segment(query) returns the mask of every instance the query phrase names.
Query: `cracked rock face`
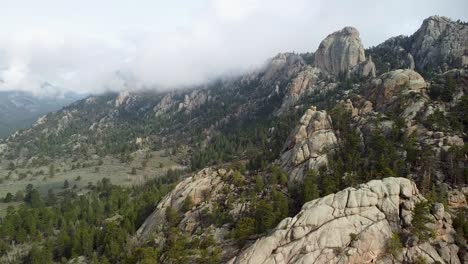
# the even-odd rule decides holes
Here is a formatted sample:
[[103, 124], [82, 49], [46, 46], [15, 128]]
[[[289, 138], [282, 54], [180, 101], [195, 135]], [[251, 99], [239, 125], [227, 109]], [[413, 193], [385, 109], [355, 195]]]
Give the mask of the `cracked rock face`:
[[411, 51], [416, 62], [416, 68], [422, 70], [430, 66], [435, 70], [439, 65], [446, 64], [452, 67], [462, 67], [468, 63], [468, 56], [467, 52], [468, 48], [468, 26], [462, 23], [455, 22], [445, 17], [433, 16], [426, 19], [419, 30], [412, 36], [413, 40]]
[[293, 79], [291, 83], [288, 85], [286, 94], [283, 100], [281, 107], [280, 112], [284, 111], [295, 104], [297, 102], [305, 95], [309, 93], [316, 88], [316, 85], [318, 81], [319, 75], [321, 73], [320, 69], [312, 67], [308, 67], [307, 69], [299, 73], [297, 77]]
[[278, 112], [281, 114], [286, 112], [290, 108], [294, 106], [303, 98], [310, 95], [314, 92], [318, 91], [322, 92], [336, 87], [335, 83], [325, 81], [323, 76], [328, 76], [319, 69], [319, 68], [307, 66], [303, 71], [299, 72], [295, 78], [290, 82], [286, 88], [286, 92], [281, 106]]
[[[387, 243], [394, 232], [399, 230], [403, 226], [409, 224], [414, 203], [424, 199], [419, 193], [414, 183], [404, 178], [386, 178], [382, 180], [373, 180], [356, 188], [349, 188], [334, 194], [308, 202], [296, 216], [284, 219], [271, 234], [258, 240], [236, 257], [231, 259], [229, 263], [247, 263], [251, 264], [270, 263], [280, 264], [285, 263], [394, 263], [386, 252]], [[453, 251], [449, 250], [442, 251], [447, 256], [441, 256], [435, 247], [427, 242], [422, 244], [412, 246], [404, 249], [403, 256], [403, 262], [413, 261], [416, 255], [422, 255], [431, 263], [437, 261], [455, 263], [460, 263], [456, 254], [457, 250], [455, 244], [450, 244], [449, 239], [444, 240], [445, 232], [437, 242], [448, 247], [455, 247]], [[439, 226], [445, 226], [439, 230], [452, 231], [448, 215], [438, 206], [436, 213]]]
[[420, 74], [412, 70], [406, 69], [399, 69], [386, 73], [375, 79], [373, 79], [367, 92], [369, 100], [373, 103], [377, 111], [381, 111], [385, 112], [389, 111], [401, 113], [403, 117], [411, 119], [415, 117], [418, 112], [422, 109], [427, 100], [426, 90], [427, 86], [426, 82]]
[[344, 75], [342, 74], [348, 75], [351, 70], [357, 65], [365, 61], [366, 61], [364, 49], [359, 36], [359, 32], [354, 27], [346, 27], [341, 30], [328, 35], [321, 43], [315, 54], [315, 62], [316, 66], [325, 71], [333, 74], [337, 76]]
[[[178, 184], [157, 206], [155, 210], [146, 220], [136, 233], [136, 236], [139, 241], [144, 241], [148, 239], [153, 235], [158, 235], [158, 233], [162, 232], [163, 228], [166, 223], [165, 210], [170, 207], [176, 210], [180, 210], [184, 203], [186, 197], [190, 197], [194, 207], [206, 204], [215, 199], [216, 195], [225, 185], [220, 177], [226, 173], [223, 169], [218, 171], [210, 168], [206, 168], [191, 177], [187, 178]], [[185, 215], [183, 221], [182, 219], [181, 224], [194, 222], [196, 214], [191, 214], [189, 215]]]
[[301, 181], [309, 169], [317, 169], [327, 163], [327, 151], [332, 148], [336, 144], [337, 140], [336, 136], [332, 129], [330, 116], [324, 111], [317, 111], [315, 107], [310, 107], [301, 118], [300, 122], [288, 139], [285, 146], [285, 151], [281, 156], [279, 161], [282, 168], [289, 172], [289, 180], [292, 182], [297, 181]]

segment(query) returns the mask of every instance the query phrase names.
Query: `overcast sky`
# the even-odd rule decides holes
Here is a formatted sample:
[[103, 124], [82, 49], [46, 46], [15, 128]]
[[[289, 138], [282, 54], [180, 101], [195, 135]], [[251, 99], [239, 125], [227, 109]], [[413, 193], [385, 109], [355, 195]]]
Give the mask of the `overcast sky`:
[[[376, 45], [390, 37], [403, 34], [408, 36], [418, 29], [424, 18], [435, 14], [447, 16], [454, 19], [468, 20], [468, 0], [441, 1], [423, 0], [394, 0], [390, 1], [368, 0], [363, 1], [309, 0], [176, 0], [166, 1], [148, 0], [82, 0], [78, 1], [50, 0], [0, 0], [2, 12], [0, 20], [0, 90], [28, 90], [38, 94], [69, 91], [97, 93], [106, 90], [132, 89], [136, 87], [156, 87], [169, 89], [184, 85], [198, 84], [220, 75], [237, 73], [259, 66], [267, 59], [280, 52], [292, 51], [299, 52], [315, 51], [322, 39], [330, 33], [348, 25], [358, 28], [365, 47]], [[53, 86], [43, 86], [47, 82]]]

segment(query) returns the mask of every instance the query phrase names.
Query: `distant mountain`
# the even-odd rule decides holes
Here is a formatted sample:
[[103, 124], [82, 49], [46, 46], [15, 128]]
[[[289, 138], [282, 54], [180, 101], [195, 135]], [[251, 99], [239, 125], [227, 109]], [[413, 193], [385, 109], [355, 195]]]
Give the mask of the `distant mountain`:
[[19, 129], [30, 127], [35, 120], [42, 115], [59, 109], [81, 98], [79, 95], [70, 93], [62, 97], [37, 97], [30, 93], [19, 91], [0, 91], [0, 138], [4, 138]]

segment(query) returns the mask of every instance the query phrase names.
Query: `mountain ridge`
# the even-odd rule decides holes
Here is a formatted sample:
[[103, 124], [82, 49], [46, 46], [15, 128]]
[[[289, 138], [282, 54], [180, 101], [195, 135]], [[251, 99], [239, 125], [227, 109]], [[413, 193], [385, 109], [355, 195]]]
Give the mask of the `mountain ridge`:
[[[178, 159], [178, 163], [190, 169], [180, 181], [164, 179], [164, 194], [145, 209], [142, 226], [125, 235], [131, 242], [123, 242], [115, 256], [96, 247], [96, 252], [117, 262], [123, 261], [122, 251], [138, 259], [142, 250], [155, 251], [156, 259], [164, 263], [191, 263], [206, 261], [240, 263], [329, 263], [361, 263], [365, 261], [389, 263], [427, 262], [460, 263], [466, 260], [466, 237], [464, 219], [467, 189], [467, 148], [468, 70], [463, 62], [468, 43], [465, 39], [466, 24], [434, 16], [424, 20], [420, 30], [408, 37], [395, 37], [371, 49], [364, 49], [356, 29], [348, 27], [327, 36], [314, 54], [281, 53], [270, 59], [264, 68], [235, 78], [223, 79], [192, 89], [158, 93], [126, 91], [88, 97], [41, 118], [30, 128], [20, 131], [0, 142], [1, 167], [9, 172], [6, 182], [11, 183], [25, 171], [60, 164], [65, 171], [102, 159], [119, 158], [123, 166], [130, 166], [132, 159], [160, 152]], [[102, 228], [126, 218], [117, 214], [107, 219]], [[108, 191], [104, 183], [100, 182], [94, 190]], [[80, 257], [85, 264], [90, 257], [84, 253]], [[139, 174], [134, 166], [128, 175]], [[442, 52], [446, 46], [455, 48]]]

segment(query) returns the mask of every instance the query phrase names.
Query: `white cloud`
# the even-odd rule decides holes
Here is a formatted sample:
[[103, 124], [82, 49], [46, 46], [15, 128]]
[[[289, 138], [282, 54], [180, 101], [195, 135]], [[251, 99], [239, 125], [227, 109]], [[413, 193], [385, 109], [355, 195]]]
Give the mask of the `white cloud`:
[[259, 0], [213, 0], [213, 6], [215, 10], [217, 16], [223, 19], [232, 20], [239, 20], [243, 19], [252, 14], [255, 10], [259, 8]]
[[[222, 19], [238, 21], [254, 16], [267, 15], [274, 17], [279, 17], [296, 16], [301, 15], [306, 5], [306, 0], [285, 1], [283, 0], [212, 0], [212, 4], [214, 8], [216, 15]], [[321, 1], [315, 1], [315, 9], [317, 9]]]
[[[424, 18], [434, 14], [446, 15], [467, 20], [465, 0], [455, 1], [450, 5], [435, 0], [425, 1], [404, 2], [405, 9], [400, 11], [402, 3], [391, 3], [383, 5], [370, 0], [364, 1], [359, 5], [354, 2], [342, 2], [335, 0], [308, 1], [304, 0], [206, 0], [197, 8], [198, 2], [175, 3], [168, 7], [166, 2], [135, 6], [118, 0], [94, 6], [94, 1], [83, 0], [83, 10], [57, 9], [58, 2], [53, 2], [57, 10], [43, 7], [44, 16], [31, 16], [32, 10], [25, 11], [22, 7], [16, 8], [17, 16], [12, 16], [12, 9], [6, 18], [0, 18], [0, 24], [8, 34], [0, 35], [0, 90], [27, 90], [37, 94], [52, 93], [60, 94], [67, 91], [96, 92], [108, 90], [135, 89], [141, 87], [153, 87], [159, 89], [168, 89], [180, 86], [200, 83], [223, 74], [237, 73], [263, 63], [265, 59], [283, 51], [305, 52], [314, 50], [326, 35], [347, 25], [355, 26], [360, 30], [364, 45], [374, 45], [391, 36], [403, 33], [408, 34], [417, 29]], [[74, 15], [84, 13], [90, 17]], [[114, 16], [111, 10], [119, 10]]]

